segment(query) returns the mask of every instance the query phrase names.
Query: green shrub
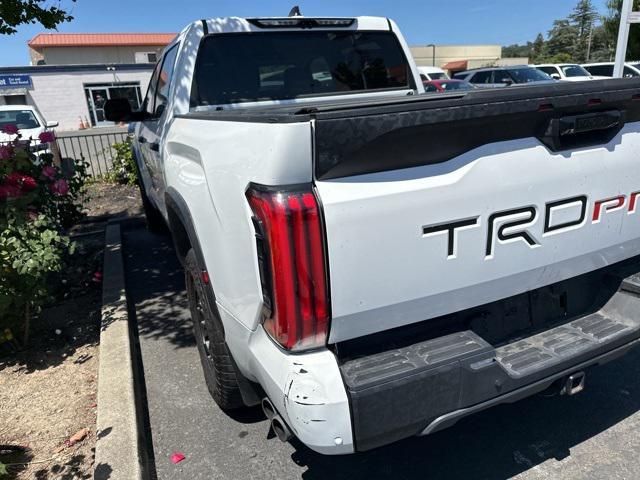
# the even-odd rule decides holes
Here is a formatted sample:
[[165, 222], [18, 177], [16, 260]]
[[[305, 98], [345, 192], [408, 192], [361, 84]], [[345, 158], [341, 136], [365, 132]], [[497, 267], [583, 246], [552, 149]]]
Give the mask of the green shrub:
[[129, 185], [135, 185], [137, 181], [137, 172], [135, 162], [131, 148], [131, 139], [128, 137], [125, 141], [113, 144], [111, 147], [113, 150], [115, 155], [113, 161], [113, 165], [109, 172], [105, 175], [105, 180], [112, 182]]
[[[50, 293], [51, 276], [62, 271], [64, 256], [73, 253], [74, 245], [64, 233], [64, 229], [80, 218], [82, 192], [87, 176], [85, 163], [79, 163], [70, 171], [64, 171], [56, 165], [51, 153], [41, 153], [37, 158], [31, 151], [30, 142], [22, 141], [14, 127], [5, 127], [5, 132], [14, 135], [14, 140], [0, 146], [0, 332], [24, 332], [25, 342], [28, 337], [29, 318], [47, 301]], [[39, 137], [43, 143], [55, 141], [52, 132], [46, 132]]]

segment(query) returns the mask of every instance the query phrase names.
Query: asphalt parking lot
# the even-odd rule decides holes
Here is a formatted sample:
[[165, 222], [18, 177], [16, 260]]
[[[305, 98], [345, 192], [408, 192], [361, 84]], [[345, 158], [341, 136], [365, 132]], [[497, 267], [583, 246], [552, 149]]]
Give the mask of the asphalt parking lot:
[[[204, 382], [190, 324], [182, 272], [167, 237], [154, 235], [141, 228], [124, 232], [124, 245], [127, 291], [137, 321], [147, 403], [152, 459], [158, 479], [338, 479], [382, 478], [405, 479], [640, 479], [640, 350], [633, 351], [621, 359], [587, 372], [585, 392], [573, 397], [535, 397], [510, 405], [500, 406], [464, 420], [449, 429], [427, 437], [409, 439], [371, 452], [343, 457], [328, 457], [316, 454], [297, 442], [283, 443], [269, 433], [267, 423], [258, 409], [231, 418], [222, 412], [210, 398]], [[184, 454], [185, 460], [176, 465], [169, 460], [174, 451]]]

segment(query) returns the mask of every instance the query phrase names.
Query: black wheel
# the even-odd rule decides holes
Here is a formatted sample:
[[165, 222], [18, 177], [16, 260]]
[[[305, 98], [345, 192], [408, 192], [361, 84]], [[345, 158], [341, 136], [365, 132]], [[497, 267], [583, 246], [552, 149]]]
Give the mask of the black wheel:
[[158, 210], [153, 205], [150, 201], [146, 193], [141, 179], [139, 177], [138, 182], [144, 211], [148, 230], [152, 232], [159, 233], [167, 231], [167, 227], [164, 219]]
[[[149, 199], [146, 193], [140, 170], [137, 161], [134, 157], [135, 168], [137, 176], [137, 183], [139, 188], [148, 230], [155, 233], [163, 233], [167, 231], [167, 226], [164, 219], [158, 210], [154, 206]], [[135, 157], [135, 152], [132, 153]]]
[[224, 338], [223, 328], [217, 310], [212, 311], [207, 300], [201, 278], [201, 269], [198, 264], [194, 250], [190, 249], [185, 258], [185, 278], [189, 303], [197, 345], [200, 356], [206, 383], [210, 393], [217, 404], [224, 410], [231, 410], [244, 407], [238, 383], [237, 373]]

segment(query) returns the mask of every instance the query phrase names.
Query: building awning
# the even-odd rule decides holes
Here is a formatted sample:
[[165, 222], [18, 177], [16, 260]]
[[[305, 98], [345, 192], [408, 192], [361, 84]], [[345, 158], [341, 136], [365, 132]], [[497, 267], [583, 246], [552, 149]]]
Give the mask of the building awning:
[[441, 67], [445, 70], [457, 70], [455, 71], [463, 70], [467, 70], [468, 66], [468, 60], [460, 60], [458, 61], [453, 61], [449, 62]]
[[90, 46], [94, 47], [99, 46], [167, 46], [175, 37], [176, 33], [101, 33], [79, 34], [48, 33], [46, 34], [38, 34], [28, 42], [29, 47], [36, 49], [43, 47], [86, 47]]

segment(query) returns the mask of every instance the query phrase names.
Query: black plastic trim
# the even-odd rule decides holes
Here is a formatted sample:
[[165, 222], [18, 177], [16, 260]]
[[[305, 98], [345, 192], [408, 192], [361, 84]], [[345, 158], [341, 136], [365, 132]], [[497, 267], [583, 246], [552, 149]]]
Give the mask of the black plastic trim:
[[[338, 107], [319, 106], [313, 114], [315, 120], [316, 157], [315, 174], [318, 181], [442, 163], [487, 144], [526, 138], [537, 139], [553, 152], [608, 143], [616, 136], [626, 122], [640, 121], [640, 103], [633, 99], [640, 89], [640, 81], [624, 79], [620, 81], [604, 81], [582, 82], [591, 85], [542, 85], [527, 87], [513, 87], [470, 92], [458, 97], [442, 97], [435, 95], [419, 95], [415, 99], [407, 98], [404, 103], [390, 102], [374, 106], [359, 105]], [[562, 136], [562, 141], [550, 141], [549, 126], [559, 124], [563, 119], [600, 118], [609, 115], [618, 115], [619, 121], [609, 128]], [[600, 101], [596, 104], [590, 103], [595, 97]], [[551, 103], [553, 108], [540, 108]]]
[[509, 403], [513, 403], [546, 390], [556, 381], [565, 377], [575, 372], [597, 365], [601, 365], [614, 360], [625, 354], [632, 348], [637, 348], [640, 343], [640, 339], [637, 339], [603, 354], [579, 364], [566, 369], [539, 381], [476, 405], [451, 412], [434, 419], [421, 433], [423, 435], [428, 435], [452, 426], [460, 420], [471, 415], [501, 404]]
[[[193, 221], [187, 203], [179, 192], [172, 187], [168, 187], [165, 194], [165, 202], [167, 209], [175, 214], [187, 233], [191, 246], [194, 250], [199, 266], [204, 270], [208, 270], [200, 243], [195, 230]], [[261, 397], [256, 391], [256, 387], [246, 378], [238, 368], [233, 356], [230, 351], [232, 361], [236, 371], [238, 383], [243, 400], [247, 406], [253, 406], [258, 404]], [[212, 312], [216, 312], [217, 319], [221, 319], [217, 306], [215, 294], [211, 282], [205, 286], [206, 297]], [[177, 252], [176, 237], [172, 234], [174, 245]], [[224, 326], [221, 320], [220, 325], [224, 334]], [[174, 227], [170, 223], [170, 230]], [[184, 259], [180, 259], [181, 263]]]

